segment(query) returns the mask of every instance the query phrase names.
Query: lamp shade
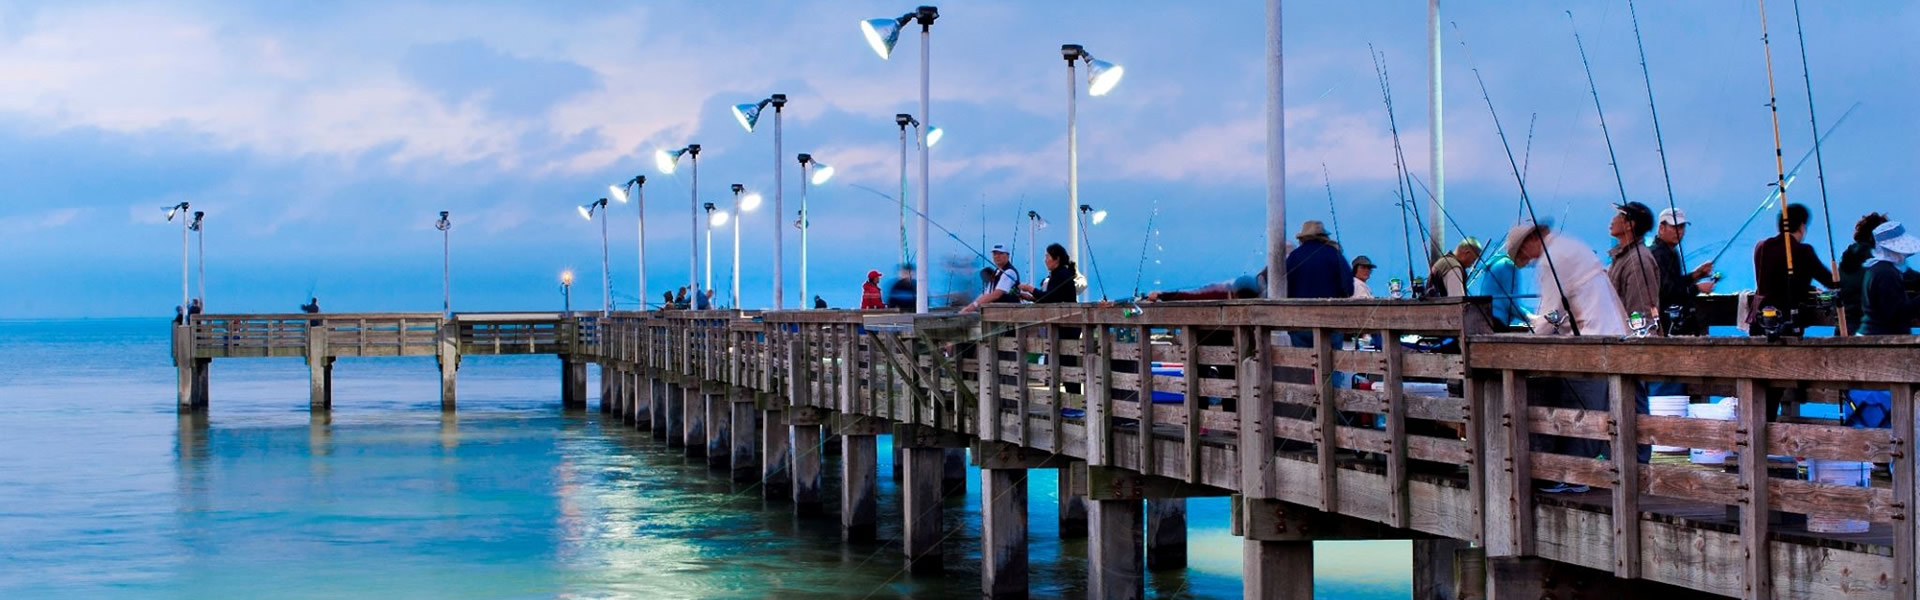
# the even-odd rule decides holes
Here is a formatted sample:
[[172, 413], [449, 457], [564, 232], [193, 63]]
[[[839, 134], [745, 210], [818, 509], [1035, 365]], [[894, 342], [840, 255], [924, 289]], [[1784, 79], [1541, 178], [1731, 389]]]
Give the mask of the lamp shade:
[[710, 225], [713, 227], [719, 227], [723, 226], [728, 222], [730, 217], [728, 212], [724, 211], [715, 211], [710, 214]]
[[892, 50], [896, 44], [900, 34], [901, 25], [898, 20], [891, 18], [875, 18], [865, 20], [860, 23], [861, 29], [868, 44], [878, 56], [884, 60], [889, 59]]
[[677, 160], [687, 151], [684, 149], [671, 151], [662, 149], [658, 151], [655, 156], [656, 166], [659, 171], [664, 174], [673, 174], [677, 165]]
[[749, 193], [740, 198], [739, 210], [744, 211], [752, 211], [757, 209], [762, 202], [762, 198], [760, 194], [756, 193]]
[[930, 127], [926, 133], [927, 139], [927, 146], [931, 147], [937, 144], [944, 136], [944, 129], [937, 127]]
[[577, 207], [578, 214], [584, 219], [589, 220], [592, 220], [593, 210], [593, 205], [581, 205]]
[[1104, 96], [1121, 81], [1124, 75], [1124, 67], [1104, 60], [1090, 59], [1088, 75], [1089, 95], [1094, 96]]
[[618, 202], [623, 204], [628, 202], [628, 197], [623, 187], [609, 184], [608, 189], [611, 197]]
[[812, 173], [810, 180], [813, 185], [820, 185], [825, 183], [831, 179], [835, 172], [834, 168], [826, 164], [817, 161], [813, 162]]
[[732, 109], [733, 114], [741, 125], [745, 129], [749, 132], [753, 131], [763, 107], [765, 103], [746, 103], [735, 105]]
[[1092, 225], [1099, 225], [1107, 218], [1108, 212], [1104, 210], [1096, 210], [1091, 214], [1090, 221]]

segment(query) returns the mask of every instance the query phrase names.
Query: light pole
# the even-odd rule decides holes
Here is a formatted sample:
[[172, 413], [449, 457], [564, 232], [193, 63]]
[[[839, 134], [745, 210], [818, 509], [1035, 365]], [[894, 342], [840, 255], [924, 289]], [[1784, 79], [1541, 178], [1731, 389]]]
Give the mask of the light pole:
[[600, 213], [600, 219], [602, 239], [603, 304], [602, 317], [606, 316], [611, 308], [611, 298], [610, 275], [608, 268], [607, 215], [608, 198], [600, 198], [594, 202], [577, 207], [579, 213], [583, 218], [592, 221], [596, 210]]
[[[1081, 219], [1087, 219], [1088, 234], [1092, 226], [1096, 226], [1102, 223], [1108, 216], [1108, 212], [1104, 210], [1097, 210], [1089, 205], [1083, 204], [1077, 206], [1078, 217], [1073, 220], [1077, 223]], [[1082, 236], [1082, 241], [1085, 242], [1082, 248], [1082, 256], [1095, 271], [1095, 276], [1099, 275], [1097, 268], [1097, 259], [1093, 254], [1091, 249], [1090, 236]], [[1076, 295], [1084, 295], [1087, 287], [1081, 280], [1085, 275], [1076, 272]], [[1106, 300], [1103, 286], [1102, 300]], [[1105, 280], [1101, 280], [1102, 287]]]
[[188, 228], [195, 233], [197, 264], [199, 287], [195, 300], [199, 302], [203, 312], [205, 307], [205, 294], [204, 243], [203, 220], [205, 213], [201, 211], [194, 211], [192, 219], [189, 223]]
[[[740, 299], [741, 262], [739, 249], [741, 224], [746, 212], [751, 212], [757, 209], [763, 200], [759, 193], [746, 192], [743, 184], [732, 184], [731, 189], [735, 196], [732, 219], [733, 223], [733, 246], [731, 296], [732, 306], [737, 309], [741, 306]], [[725, 225], [727, 218], [723, 212], [716, 225]]]
[[[1088, 92], [1091, 97], [1105, 96], [1124, 76], [1124, 69], [1120, 66], [1107, 61], [1096, 59], [1079, 44], [1063, 44], [1060, 52], [1067, 63], [1068, 103], [1068, 127], [1067, 138], [1068, 160], [1068, 201], [1070, 214], [1079, 207], [1078, 192], [1077, 104], [1078, 81], [1075, 62], [1085, 62], [1088, 66]], [[1069, 219], [1069, 247], [1077, 247], [1080, 237], [1080, 227], [1077, 219]], [[1085, 300], [1082, 294], [1077, 300]]]
[[[907, 204], [909, 196], [908, 190], [907, 157], [908, 145], [907, 128], [910, 124], [916, 131], [915, 137], [917, 141], [920, 122], [908, 113], [898, 113], [894, 119], [899, 128], [901, 145], [900, 160], [900, 173], [899, 220], [900, 240], [899, 265], [906, 265], [909, 261], [908, 255]], [[927, 148], [936, 145], [943, 136], [944, 131], [937, 127], [930, 127], [927, 132]]]
[[707, 223], [705, 235], [705, 257], [704, 274], [705, 286], [696, 285], [692, 296], [689, 296], [689, 307], [698, 306], [697, 299], [705, 294], [705, 290], [713, 285], [711, 246], [712, 229], [717, 225], [724, 224], [727, 218], [727, 213], [723, 212], [716, 213], [716, 205], [710, 202], [703, 205], [707, 218]]
[[609, 186], [611, 196], [623, 204], [627, 202], [626, 188], [631, 187], [634, 191], [634, 200], [636, 204], [636, 249], [638, 261], [637, 284], [637, 309], [645, 312], [648, 295], [644, 243], [645, 228], [644, 223], [645, 204], [643, 187], [646, 180], [645, 175], [638, 175], [617, 186]]
[[662, 174], [674, 174], [678, 159], [684, 155], [689, 156], [691, 161], [690, 212], [690, 224], [689, 287], [698, 288], [699, 284], [697, 271], [700, 260], [700, 247], [696, 238], [700, 228], [699, 209], [701, 205], [698, 200], [698, 156], [702, 146], [698, 144], [691, 144], [676, 150], [661, 150], [656, 153], [656, 166]]
[[832, 166], [814, 160], [810, 153], [799, 153], [797, 158], [801, 166], [801, 203], [799, 219], [796, 225], [801, 230], [800, 261], [800, 289], [803, 302], [801, 307], [806, 308], [811, 306], [806, 300], [811, 298], [808, 287], [808, 231], [810, 227], [810, 215], [808, 209], [808, 184], [819, 185], [826, 183], [835, 174]]
[[563, 311], [566, 316], [571, 317], [570, 290], [573, 280], [573, 273], [570, 268], [561, 272], [561, 279], [563, 295]]
[[[889, 58], [902, 28], [911, 22], [917, 21], [921, 27], [922, 40], [919, 117], [930, 122], [930, 28], [939, 15], [935, 6], [918, 6], [916, 10], [894, 18], [879, 18], [862, 21], [860, 25], [867, 41], [875, 52], [884, 60]], [[927, 131], [918, 136], [920, 143], [920, 193], [917, 203], [919, 216], [915, 238], [916, 246], [924, 254], [915, 263], [916, 297], [916, 313], [927, 313], [929, 308], [929, 288], [927, 284], [927, 261], [924, 253], [928, 245], [929, 182], [930, 168], [929, 157], [926, 150], [929, 145]]]
[[186, 212], [190, 207], [189, 203], [183, 201], [168, 209], [167, 219], [170, 223], [178, 215], [182, 226], [182, 301], [178, 308], [181, 312], [182, 323], [186, 323], [188, 310], [190, 303], [189, 278], [189, 263], [188, 216]]
[[1026, 213], [1029, 220], [1029, 260], [1027, 265], [1028, 269], [1027, 272], [1030, 278], [1034, 276], [1034, 259], [1036, 246], [1037, 230], [1045, 228], [1047, 224], [1045, 220], [1040, 217], [1037, 211], [1030, 210]]
[[737, 120], [749, 133], [753, 131], [762, 110], [770, 104], [775, 109], [774, 150], [775, 159], [773, 175], [775, 199], [773, 231], [773, 310], [783, 309], [783, 230], [779, 226], [779, 215], [784, 214], [781, 177], [782, 169], [782, 120], [783, 108], [787, 101], [786, 94], [773, 94], [757, 103], [738, 104], [733, 107], [733, 113]]
[[440, 211], [438, 220], [434, 226], [443, 233], [443, 314], [450, 315], [450, 230], [452, 226], [449, 216], [449, 211]]

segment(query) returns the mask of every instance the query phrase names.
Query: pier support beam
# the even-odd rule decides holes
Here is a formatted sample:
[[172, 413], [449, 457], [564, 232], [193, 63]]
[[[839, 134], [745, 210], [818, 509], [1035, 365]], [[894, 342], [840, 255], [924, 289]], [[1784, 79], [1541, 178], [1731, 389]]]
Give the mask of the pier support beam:
[[1457, 600], [1456, 585], [1456, 553], [1468, 551], [1471, 545], [1464, 541], [1448, 539], [1417, 539], [1412, 541], [1412, 579], [1414, 600]]
[[762, 458], [761, 469], [763, 497], [767, 499], [782, 499], [790, 497], [791, 492], [789, 431], [784, 409], [763, 410], [761, 428]]
[[1148, 498], [1146, 502], [1146, 561], [1148, 570], [1153, 571], [1184, 568], [1187, 564], [1187, 503], [1185, 498]]
[[988, 598], [1027, 598], [1029, 593], [1027, 469], [981, 468], [982, 536], [982, 594]]
[[721, 388], [715, 387], [713, 393], [705, 394], [703, 400], [707, 435], [706, 440], [706, 455], [709, 466], [715, 468], [725, 468], [730, 465], [731, 457], [731, 403]]
[[753, 481], [758, 473], [755, 449], [759, 433], [756, 427], [757, 410], [754, 401], [754, 393], [745, 387], [730, 387], [730, 417], [729, 434], [731, 451], [730, 464], [733, 481]]
[[1062, 539], [1085, 539], [1088, 533], [1087, 500], [1084, 492], [1087, 476], [1087, 466], [1085, 462], [1076, 461], [1058, 469], [1058, 512], [1059, 534]]
[[442, 411], [449, 412], [456, 410], [456, 386], [459, 357], [457, 353], [453, 354], [446, 353], [444, 350], [437, 360], [440, 374], [440, 405]]
[[963, 448], [949, 448], [945, 450], [944, 459], [945, 469], [943, 473], [942, 488], [942, 494], [947, 497], [955, 497], [964, 496], [966, 488], [967, 472], [967, 450]]
[[599, 377], [599, 392], [598, 409], [601, 414], [613, 414], [613, 409], [617, 401], [615, 394], [617, 378], [613, 374], [612, 368], [607, 361], [597, 361]]
[[843, 539], [850, 541], [873, 541], [877, 536], [877, 436], [864, 433], [848, 433], [840, 436], [843, 454], [842, 460], [841, 513]]
[[328, 411], [331, 407], [332, 373], [334, 357], [319, 355], [313, 355], [308, 358], [310, 369], [310, 411]]
[[813, 418], [811, 407], [801, 407], [789, 410], [791, 438], [791, 497], [797, 514], [808, 515], [820, 514], [823, 507], [821, 488], [823, 484], [822, 465], [822, 428], [817, 419]]
[[1243, 542], [1243, 597], [1250, 599], [1293, 600], [1313, 600], [1313, 541], [1264, 541], [1248, 539]]
[[653, 420], [655, 401], [656, 379], [641, 369], [632, 374], [634, 387], [632, 396], [634, 401], [634, 405], [632, 421], [636, 428], [651, 429]]
[[705, 397], [701, 390], [701, 383], [697, 382], [683, 389], [682, 398], [682, 420], [683, 428], [681, 432], [686, 454], [691, 457], [704, 457], [707, 450], [706, 406]]
[[904, 464], [902, 491], [903, 507], [903, 548], [909, 571], [916, 574], [937, 574], [944, 570], [940, 539], [944, 530], [941, 487], [945, 461], [943, 449], [935, 447], [910, 447], [903, 448]]
[[1144, 598], [1142, 500], [1091, 500], [1089, 510], [1090, 538], [1088, 544], [1088, 597], [1123, 600]]
[[586, 406], [587, 375], [586, 362], [574, 356], [564, 355], [560, 358], [562, 362], [562, 408], [566, 410], [584, 410]]
[[675, 448], [684, 446], [683, 428], [684, 410], [683, 398], [686, 390], [677, 382], [670, 382], [665, 384], [666, 395], [660, 398], [664, 405], [666, 416], [665, 420], [656, 429], [656, 437], [664, 437], [669, 448]]

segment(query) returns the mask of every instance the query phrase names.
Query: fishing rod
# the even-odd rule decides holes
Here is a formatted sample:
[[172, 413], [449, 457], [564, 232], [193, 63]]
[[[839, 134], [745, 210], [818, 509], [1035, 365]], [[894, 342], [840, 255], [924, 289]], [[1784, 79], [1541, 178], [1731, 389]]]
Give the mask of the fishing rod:
[[[991, 262], [991, 259], [974, 247], [966, 242], [951, 230], [917, 209], [910, 207], [906, 208], [914, 215], [920, 217], [974, 254], [977, 257], [985, 261]], [[849, 183], [849, 186], [866, 191], [890, 202], [899, 202], [892, 197], [865, 185]]]
[[[1408, 204], [1406, 199], [1411, 193], [1402, 176], [1403, 163], [1398, 152], [1399, 144], [1397, 132], [1397, 124], [1394, 118], [1385, 78], [1381, 57], [1373, 45], [1368, 43], [1369, 53], [1375, 67], [1377, 83], [1380, 87], [1389, 118], [1389, 126], [1395, 141], [1396, 155], [1394, 164], [1396, 173], [1395, 180], [1396, 188], [1394, 192], [1401, 214], [1404, 246], [1407, 263], [1407, 289], [1411, 290], [1415, 276], [1415, 263], [1411, 249], [1412, 228], [1408, 224]], [[1423, 233], [1421, 240], [1423, 247], [1427, 244]]]
[[[1662, 170], [1670, 211], [1678, 212], [1667, 157], [1664, 150], [1664, 144], [1653, 89], [1651, 85], [1650, 74], [1633, 0], [1627, 0], [1632, 25], [1640, 60], [1640, 64], [1647, 93], [1650, 113], [1652, 117], [1652, 125], [1656, 140], [1656, 148]], [[1685, 255], [1683, 246], [1675, 243], [1676, 254]]]
[[1333, 226], [1336, 239], [1343, 239], [1340, 233], [1335, 205], [1334, 198], [1330, 185], [1330, 175], [1326, 163], [1323, 161], [1323, 183], [1326, 189], [1329, 206], [1329, 211]]
[[[1528, 216], [1537, 227], [1540, 223], [1525, 185], [1525, 181], [1512, 154], [1511, 148], [1498, 117], [1483, 78], [1475, 62], [1463, 34], [1458, 36], [1463, 50], [1467, 56], [1470, 68], [1482, 93], [1498, 135], [1521, 193], [1521, 200], [1526, 209]], [[1574, 336], [1580, 335], [1579, 325], [1577, 319], [1572, 318], [1570, 304], [1566, 296], [1563, 283], [1558, 276], [1550, 250], [1542, 238], [1542, 252], [1561, 302], [1561, 310], [1565, 311]], [[1460, 34], [1460, 29], [1454, 20], [1448, 23]]]
[[1145, 259], [1154, 234], [1154, 228], [1158, 213], [1157, 198], [1148, 219], [1145, 236], [1143, 236], [1142, 249], [1136, 269], [1136, 279], [1132, 296], [1140, 299], [1140, 286], [1143, 276]]
[[[1785, 170], [1779, 125], [1779, 118], [1772, 63], [1764, 0], [1758, 0], [1763, 46], [1765, 57], [1769, 87], [1769, 101], [1767, 105], [1771, 112], [1773, 137], [1775, 142], [1777, 175], [1776, 185], [1780, 196], [1782, 234], [1786, 233], [1784, 227], [1788, 218], [1786, 190], [1787, 175]], [[1791, 235], [1781, 235], [1787, 273], [1790, 279], [1794, 272], [1792, 245], [1793, 241]]]
[[[1590, 94], [1594, 101], [1599, 122], [1609, 156], [1610, 165], [1615, 176], [1621, 207], [1627, 205], [1629, 200], [1624, 188], [1624, 181], [1598, 94], [1597, 87], [1588, 58], [1584, 51], [1584, 45], [1578, 30], [1577, 23], [1571, 10], [1565, 10], [1589, 84]], [[1639, 273], [1643, 281], [1658, 289], [1658, 275], [1649, 272], [1649, 267], [1646, 263], [1647, 254], [1634, 253]], [[1654, 306], [1649, 310], [1658, 310], [1659, 304], [1657, 297]], [[1635, 244], [1642, 243], [1636, 235]]]
[[1101, 293], [1101, 301], [1110, 300], [1104, 286], [1104, 278], [1098, 269], [1097, 258], [1091, 246], [1090, 236], [1085, 234], [1091, 232], [1091, 225], [1086, 219], [1086, 215], [1089, 211], [1088, 205], [1081, 205], [1080, 209], [1074, 217], [1081, 220], [1080, 224], [1083, 232], [1082, 241], [1086, 246], [1086, 256], [1090, 265], [1094, 271], [1094, 277], [1098, 280]]
[[[1783, 185], [1770, 185], [1773, 189], [1762, 202], [1714, 257], [1714, 262], [1717, 263], [1727, 250], [1737, 243], [1741, 235], [1758, 215], [1772, 207], [1774, 203], [1784, 197], [1784, 189], [1790, 186], [1807, 162], [1814, 157], [1815, 150], [1810, 149], [1799, 160], [1794, 168], [1788, 172]], [[1816, 140], [1815, 148], [1817, 148], [1840, 127], [1861, 103], [1855, 102]]]
[[[1830, 259], [1834, 261], [1834, 273], [1838, 273], [1838, 255], [1835, 250], [1830, 207], [1824, 177], [1824, 167], [1819, 140], [1820, 132], [1818, 127], [1810, 78], [1810, 68], [1806, 52], [1806, 46], [1799, 8], [1799, 0], [1793, 0], [1794, 15], [1803, 69], [1803, 75], [1809, 110], [1809, 121], [1815, 141], [1814, 152], [1817, 178], [1823, 211]], [[1845, 305], [1842, 303], [1837, 305], [1838, 317], [1837, 322], [1846, 323]], [[1843, 337], [1849, 334], [1842, 325], [1839, 335]]]
[[[1531, 145], [1534, 135], [1535, 125], [1537, 122], [1537, 112], [1531, 113], [1525, 147], [1523, 162], [1521, 169], [1523, 179], [1530, 171], [1530, 163]], [[1524, 210], [1524, 207], [1517, 207], [1516, 221], [1525, 215], [1519, 211]]]
[[[1390, 78], [1385, 63], [1384, 52], [1379, 52], [1376, 58], [1376, 66], [1379, 75], [1393, 139], [1397, 170], [1405, 191], [1405, 198], [1413, 198], [1413, 186], [1410, 179], [1411, 172], [1407, 166], [1403, 148], [1397, 130], [1397, 125], [1391, 93]], [[1427, 229], [1423, 226], [1418, 228], [1421, 238], [1423, 248], [1436, 248], [1440, 240], [1434, 240], [1429, 237]], [[1425, 220], [1421, 214], [1417, 202], [1407, 205], [1415, 222], [1424, 224]]]

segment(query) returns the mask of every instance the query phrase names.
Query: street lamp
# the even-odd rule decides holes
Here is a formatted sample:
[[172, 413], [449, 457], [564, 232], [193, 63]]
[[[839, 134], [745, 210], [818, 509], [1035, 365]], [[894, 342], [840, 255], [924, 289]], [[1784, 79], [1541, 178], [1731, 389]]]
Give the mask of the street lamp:
[[[756, 210], [762, 202], [762, 196], [757, 193], [747, 193], [743, 184], [732, 184], [731, 189], [735, 198], [733, 210], [733, 241], [731, 295], [731, 306], [736, 309], [740, 307], [740, 282], [741, 278], [740, 249], [740, 230], [745, 213]], [[778, 230], [778, 219], [776, 214], [775, 230]], [[718, 225], [724, 225], [726, 218], [722, 218]]]
[[[808, 210], [808, 185], [822, 185], [831, 179], [835, 171], [831, 166], [814, 160], [810, 153], [800, 153], [797, 157], [801, 167], [801, 203], [799, 219], [796, 225], [801, 231], [800, 266], [800, 291], [803, 299], [811, 298], [808, 288], [808, 231], [810, 227], [810, 216]], [[804, 302], [803, 308], [807, 306]]]
[[593, 202], [578, 207], [578, 211], [583, 218], [591, 221], [596, 211], [600, 213], [602, 240], [603, 301], [602, 317], [606, 316], [611, 308], [611, 298], [610, 275], [608, 268], [607, 216], [608, 198], [601, 198]]
[[[1090, 96], [1105, 96], [1124, 76], [1124, 69], [1120, 66], [1107, 61], [1096, 59], [1079, 44], [1064, 44], [1061, 48], [1061, 55], [1067, 61], [1068, 103], [1068, 164], [1069, 210], [1081, 207], [1078, 198], [1077, 100], [1078, 84], [1075, 62], [1085, 62], [1088, 66], [1088, 92]], [[1077, 220], [1069, 220], [1069, 247], [1076, 247], [1079, 241], [1080, 230]]]
[[691, 144], [676, 150], [658, 150], [655, 156], [656, 167], [662, 174], [674, 174], [679, 158], [684, 155], [689, 156], [691, 161], [690, 235], [689, 278], [689, 287], [698, 288], [697, 270], [700, 260], [700, 247], [696, 239], [699, 231], [699, 209], [701, 205], [698, 200], [698, 156], [702, 146], [698, 144]]
[[771, 96], [756, 103], [738, 104], [733, 107], [733, 113], [738, 122], [751, 134], [764, 108], [770, 104], [775, 110], [774, 147], [775, 158], [773, 175], [775, 198], [773, 232], [773, 309], [778, 310], [783, 307], [783, 230], [778, 226], [779, 220], [777, 216], [784, 213], [781, 176], [782, 115], [787, 99], [786, 94], [772, 94]]
[[713, 227], [724, 225], [728, 218], [728, 214], [724, 211], [716, 213], [716, 205], [710, 202], [703, 205], [704, 210], [708, 217], [705, 235], [704, 287], [696, 283], [693, 295], [689, 297], [689, 307], [697, 305], [696, 299], [704, 296], [706, 289], [710, 288], [713, 284], [711, 248], [712, 242], [711, 238]]
[[[645, 207], [643, 186], [646, 181], [645, 175], [638, 175], [617, 186], [608, 186], [612, 197], [623, 204], [629, 201], [625, 190], [630, 186], [634, 191], [634, 198], [637, 210], [636, 231], [636, 248], [638, 260], [637, 288], [638, 292], [638, 310], [645, 311], [648, 294], [644, 245], [644, 237], [645, 233], [644, 220]], [[672, 164], [670, 159], [666, 164], [671, 168]]]
[[[905, 266], [908, 262], [907, 201], [908, 197], [907, 154], [908, 147], [907, 127], [911, 125], [916, 128], [916, 140], [921, 123], [911, 115], [906, 113], [898, 113], [895, 118], [895, 123], [899, 127], [901, 147], [900, 158], [900, 184], [901, 190], [899, 198], [900, 205], [899, 218], [900, 240], [899, 264]], [[944, 130], [937, 127], [929, 127], [927, 131], [927, 146], [930, 147], [937, 144], [943, 136]]]
[[188, 220], [186, 212], [190, 207], [189, 203], [183, 201], [167, 209], [167, 221], [172, 222], [176, 215], [181, 216], [182, 233], [182, 301], [178, 308], [181, 312], [182, 323], [186, 322], [190, 296], [188, 263], [189, 259], [188, 236]]
[[[1106, 210], [1096, 210], [1087, 204], [1082, 204], [1077, 207], [1079, 218], [1074, 220], [1084, 219], [1089, 222], [1086, 226], [1089, 230], [1093, 226], [1101, 224], [1107, 218], [1108, 214]], [[1097, 277], [1097, 260], [1091, 249], [1090, 236], [1081, 236], [1084, 242], [1083, 257], [1093, 268]], [[1076, 272], [1075, 277], [1076, 294], [1083, 295], [1086, 290], [1087, 286], [1084, 274]], [[1105, 300], [1104, 287], [1102, 299]], [[1105, 285], [1103, 278], [1101, 284]]]
[[450, 230], [452, 226], [449, 216], [449, 211], [440, 211], [435, 227], [443, 233], [443, 314], [450, 314]]
[[[939, 15], [935, 6], [919, 6], [914, 10], [898, 17], [869, 19], [861, 22], [860, 27], [871, 48], [884, 60], [889, 59], [901, 31], [908, 23], [916, 21], [921, 25], [922, 48], [920, 66], [920, 106], [919, 117], [930, 121], [930, 28]], [[918, 199], [919, 217], [915, 238], [916, 246], [924, 251], [928, 244], [928, 200], [930, 165], [926, 150], [930, 143], [930, 136], [924, 132], [919, 136], [921, 156], [920, 194]], [[916, 313], [926, 313], [929, 307], [929, 288], [927, 284], [927, 261], [923, 258], [915, 263], [916, 297]]]
[[570, 301], [570, 288], [573, 282], [573, 273], [570, 268], [561, 272], [561, 280], [563, 295], [563, 301], [564, 313], [569, 317], [572, 315]]
[[1036, 245], [1037, 230], [1046, 228], [1047, 223], [1044, 219], [1040, 217], [1037, 211], [1029, 210], [1026, 215], [1029, 220], [1029, 257], [1027, 273], [1031, 276], [1035, 273], [1034, 268], [1035, 263], [1034, 260]]
[[194, 211], [193, 216], [187, 227], [195, 233], [197, 261], [197, 266], [199, 285], [198, 293], [195, 299], [203, 311], [205, 306], [204, 234], [202, 226], [205, 213], [201, 211]]

